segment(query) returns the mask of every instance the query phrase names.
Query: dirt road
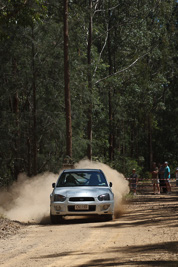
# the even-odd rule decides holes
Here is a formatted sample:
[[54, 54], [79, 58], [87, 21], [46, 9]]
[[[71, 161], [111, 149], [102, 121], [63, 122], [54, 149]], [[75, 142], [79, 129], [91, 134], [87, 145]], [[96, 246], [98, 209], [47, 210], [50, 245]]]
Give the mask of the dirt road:
[[154, 196], [150, 194], [135, 197], [128, 203], [124, 204], [124, 214], [111, 222], [94, 221], [91, 219], [69, 219], [60, 225], [52, 225], [45, 223], [42, 225], [32, 224], [24, 226], [14, 235], [0, 240], [0, 266], [7, 267], [19, 267], [23, 266], [34, 267], [40, 267], [44, 266], [53, 267], [64, 266], [68, 267], [83, 266], [164, 266], [178, 267], [178, 194], [176, 191], [171, 195], [159, 195]]

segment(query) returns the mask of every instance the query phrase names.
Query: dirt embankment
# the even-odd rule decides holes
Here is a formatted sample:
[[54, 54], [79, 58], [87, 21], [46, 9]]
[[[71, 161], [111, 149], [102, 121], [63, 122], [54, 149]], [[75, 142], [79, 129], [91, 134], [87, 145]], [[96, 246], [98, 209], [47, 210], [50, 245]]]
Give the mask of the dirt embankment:
[[10, 237], [12, 235], [17, 234], [19, 230], [20, 230], [22, 226], [20, 222], [15, 222], [5, 218], [0, 218], [0, 239], [4, 239]]

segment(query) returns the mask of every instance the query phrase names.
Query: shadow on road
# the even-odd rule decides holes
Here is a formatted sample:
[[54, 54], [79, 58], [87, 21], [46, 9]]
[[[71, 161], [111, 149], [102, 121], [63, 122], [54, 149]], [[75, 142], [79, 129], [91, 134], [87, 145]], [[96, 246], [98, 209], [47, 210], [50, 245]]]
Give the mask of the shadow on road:
[[[160, 258], [153, 261], [152, 256], [156, 254], [159, 255], [166, 253], [170, 253], [174, 254], [177, 253], [178, 249], [178, 242], [173, 241], [175, 242], [167, 242], [148, 245], [138, 246], [116, 247], [109, 249], [107, 252], [108, 257], [103, 259], [98, 255], [97, 259], [92, 260], [88, 261], [87, 262], [86, 264], [78, 265], [78, 267], [103, 266], [131, 266], [129, 265], [138, 266], [154, 266], [177, 267], [178, 265], [178, 260], [161, 260]], [[93, 251], [88, 253], [79, 251], [68, 251], [66, 252], [50, 254], [49, 254], [33, 258], [33, 259], [37, 259], [58, 258], [79, 255], [79, 257], [92, 254], [93, 256]], [[121, 253], [125, 254], [127, 256], [119, 257], [114, 257], [116, 258], [109, 257], [109, 255], [114, 253], [114, 255]], [[141, 254], [143, 255], [143, 259], [138, 261], [137, 259], [137, 255], [139, 255]], [[97, 251], [96, 249], [95, 256], [97, 256]], [[130, 259], [128, 262], [128, 257], [130, 257]]]

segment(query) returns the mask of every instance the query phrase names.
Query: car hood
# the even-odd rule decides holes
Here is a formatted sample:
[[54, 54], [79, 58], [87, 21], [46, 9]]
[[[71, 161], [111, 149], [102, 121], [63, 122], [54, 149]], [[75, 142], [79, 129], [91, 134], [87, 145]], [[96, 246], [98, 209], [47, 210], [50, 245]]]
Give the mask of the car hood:
[[63, 195], [67, 197], [74, 197], [72, 196], [79, 197], [83, 196], [88, 197], [97, 197], [102, 194], [107, 193], [108, 193], [112, 194], [111, 189], [107, 187], [87, 187], [82, 186], [78, 187], [58, 187], [54, 189], [53, 194], [59, 194]]

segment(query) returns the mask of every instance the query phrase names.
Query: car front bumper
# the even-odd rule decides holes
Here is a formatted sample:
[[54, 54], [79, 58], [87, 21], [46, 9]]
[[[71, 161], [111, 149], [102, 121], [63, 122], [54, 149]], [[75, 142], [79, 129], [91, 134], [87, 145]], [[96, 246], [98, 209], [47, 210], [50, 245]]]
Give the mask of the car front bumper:
[[111, 201], [98, 201], [96, 198], [95, 201], [89, 202], [81, 202], [83, 201], [77, 202], [72, 202], [67, 199], [66, 198], [65, 202], [51, 202], [50, 207], [50, 214], [53, 215], [69, 216], [78, 215], [113, 215], [114, 211], [114, 201], [110, 200]]

